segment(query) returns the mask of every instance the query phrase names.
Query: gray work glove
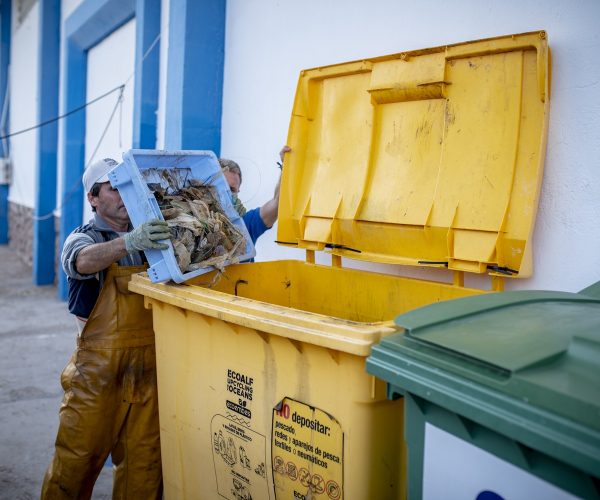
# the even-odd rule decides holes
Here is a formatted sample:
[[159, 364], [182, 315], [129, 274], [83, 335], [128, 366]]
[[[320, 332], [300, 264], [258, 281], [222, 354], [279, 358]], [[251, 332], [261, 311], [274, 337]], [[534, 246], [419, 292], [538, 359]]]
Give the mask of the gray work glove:
[[123, 236], [127, 252], [131, 253], [135, 251], [141, 251], [151, 249], [157, 249], [164, 250], [168, 248], [167, 243], [159, 243], [158, 240], [170, 239], [170, 232], [167, 222], [161, 220], [156, 219], [148, 221]]

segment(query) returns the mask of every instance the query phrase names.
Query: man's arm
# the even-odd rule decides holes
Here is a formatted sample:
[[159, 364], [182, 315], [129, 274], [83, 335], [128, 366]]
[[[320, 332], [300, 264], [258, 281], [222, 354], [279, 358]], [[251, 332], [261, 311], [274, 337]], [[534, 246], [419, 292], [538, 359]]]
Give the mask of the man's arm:
[[[278, 218], [278, 210], [280, 189], [281, 177], [281, 173], [275, 188], [273, 198], [260, 207], [260, 216], [264, 223], [269, 228], [271, 228]], [[279, 154], [283, 164], [285, 153], [291, 152], [291, 148], [286, 145], [281, 150]]]
[[279, 190], [277, 189], [274, 197], [270, 200], [260, 207], [260, 216], [265, 225], [269, 228], [271, 228], [278, 218]]
[[[170, 234], [167, 222], [159, 220], [149, 220], [125, 235], [106, 242], [88, 244], [85, 240], [90, 236], [79, 235], [67, 240], [63, 254], [63, 265], [67, 274], [92, 275], [106, 268], [123, 258], [129, 253], [151, 249], [167, 249], [168, 245], [158, 241], [169, 239]], [[72, 256], [76, 256], [73, 270]]]
[[80, 250], [76, 258], [76, 268], [78, 273], [86, 275], [94, 274], [108, 267], [127, 255], [127, 252], [124, 238], [120, 237], [110, 241], [101, 243], [97, 243], [87, 246]]

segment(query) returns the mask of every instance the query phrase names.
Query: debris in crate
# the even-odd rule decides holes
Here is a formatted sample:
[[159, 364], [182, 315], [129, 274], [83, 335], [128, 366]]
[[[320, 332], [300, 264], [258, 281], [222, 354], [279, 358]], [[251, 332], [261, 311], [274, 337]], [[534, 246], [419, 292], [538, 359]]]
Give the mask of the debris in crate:
[[241, 231], [229, 220], [218, 199], [215, 187], [211, 185], [210, 180], [205, 183], [182, 176], [181, 169], [164, 169], [161, 173], [161, 182], [152, 182], [147, 185], [155, 196], [163, 217], [169, 226], [176, 259], [180, 270], [184, 273], [211, 266], [222, 271], [226, 261], [235, 262], [245, 251], [245, 238]]

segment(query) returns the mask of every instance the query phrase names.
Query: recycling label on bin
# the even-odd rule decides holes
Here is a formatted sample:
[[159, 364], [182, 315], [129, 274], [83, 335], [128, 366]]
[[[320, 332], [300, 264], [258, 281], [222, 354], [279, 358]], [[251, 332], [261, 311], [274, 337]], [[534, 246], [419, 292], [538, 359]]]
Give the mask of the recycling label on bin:
[[329, 414], [321, 410], [289, 398], [285, 398], [273, 409], [272, 443], [272, 464], [276, 499], [294, 499], [321, 498], [325, 500], [338, 500], [343, 498], [343, 433], [339, 422]]
[[213, 454], [218, 492], [221, 496], [231, 500], [270, 499], [266, 470], [266, 437], [222, 415], [217, 414], [211, 420], [211, 431], [213, 438]]
[[244, 373], [228, 368], [226, 381], [227, 397], [225, 403], [227, 411], [227, 415], [234, 420], [237, 420], [249, 427], [252, 416], [251, 406], [253, 398], [254, 388], [254, 378]]

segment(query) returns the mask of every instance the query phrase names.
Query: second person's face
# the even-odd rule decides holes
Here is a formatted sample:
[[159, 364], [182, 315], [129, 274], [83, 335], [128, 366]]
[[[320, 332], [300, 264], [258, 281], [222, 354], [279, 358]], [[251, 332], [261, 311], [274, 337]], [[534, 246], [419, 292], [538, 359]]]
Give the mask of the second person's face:
[[236, 173], [230, 171], [226, 171], [225, 170], [224, 175], [229, 185], [230, 189], [232, 193], [237, 194], [239, 193], [241, 183], [240, 176]]

